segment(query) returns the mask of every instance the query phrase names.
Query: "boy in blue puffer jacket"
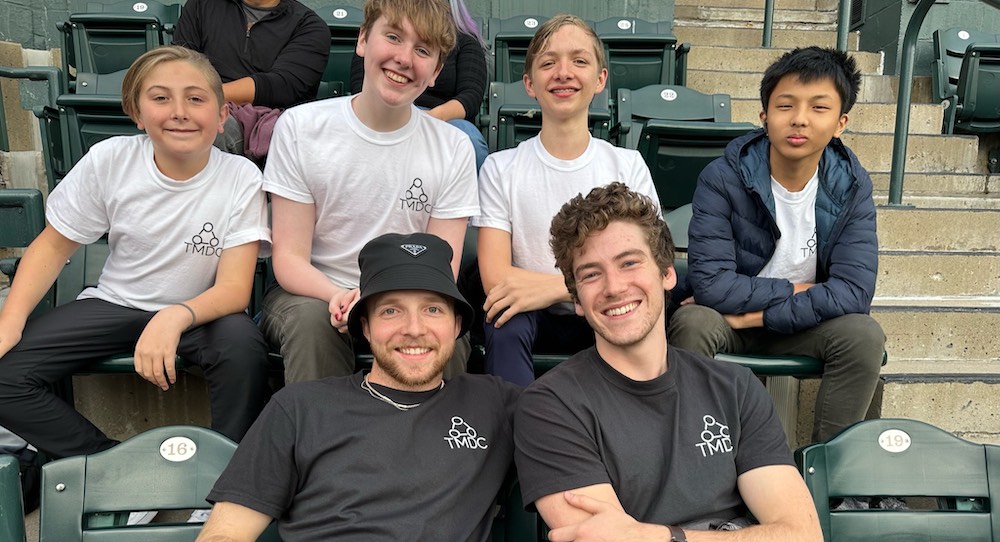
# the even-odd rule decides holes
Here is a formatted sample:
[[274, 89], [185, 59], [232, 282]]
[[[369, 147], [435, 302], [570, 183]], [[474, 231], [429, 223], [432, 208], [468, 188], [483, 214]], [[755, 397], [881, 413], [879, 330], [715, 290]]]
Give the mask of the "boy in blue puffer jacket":
[[833, 49], [809, 47], [788, 52], [766, 70], [761, 85], [763, 127], [729, 143], [724, 156], [711, 163], [699, 176], [689, 231], [689, 272], [680, 307], [671, 317], [668, 336], [673, 345], [711, 356], [718, 352], [771, 355], [809, 355], [824, 361], [824, 372], [816, 404], [813, 440], [825, 440], [865, 416], [876, 387], [886, 338], [879, 324], [869, 316], [876, 278], [878, 250], [871, 179], [854, 154], [840, 140], [858, 92], [860, 74], [852, 57]]

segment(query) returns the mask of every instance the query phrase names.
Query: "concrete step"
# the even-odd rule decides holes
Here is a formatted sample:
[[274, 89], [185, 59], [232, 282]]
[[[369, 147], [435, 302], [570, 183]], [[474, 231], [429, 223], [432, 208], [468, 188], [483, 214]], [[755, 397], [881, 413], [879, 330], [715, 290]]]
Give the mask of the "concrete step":
[[930, 296], [1000, 296], [1000, 252], [942, 252], [920, 251], [881, 251], [879, 257], [879, 267], [875, 293], [881, 297]]
[[[791, 49], [773, 48], [769, 49], [708, 46], [692, 46], [687, 58], [687, 69], [729, 71], [762, 72], [771, 64]], [[862, 52], [853, 52], [852, 54], [863, 74], [878, 75], [882, 73], [883, 61], [882, 53]]]
[[[911, 135], [907, 145], [906, 171], [915, 172], [985, 173], [985, 164], [977, 164], [978, 140], [975, 136]], [[842, 141], [856, 153], [862, 165], [867, 169], [875, 171], [890, 171], [891, 167], [893, 136], [889, 133], [856, 133], [848, 131], [841, 136]]]
[[[912, 197], [949, 195], [959, 197], [966, 196], [972, 198], [992, 198], [998, 195], [988, 190], [990, 175], [978, 173], [964, 174], [906, 172], [903, 178], [903, 185], [904, 203], [908, 203]], [[890, 172], [874, 172], [869, 170], [876, 192], [888, 192]], [[991, 204], [986, 208], [992, 208]]]
[[1000, 402], [995, 400], [1000, 392], [1000, 364], [995, 361], [951, 361], [947, 362], [890, 358], [882, 373], [885, 383], [882, 395], [881, 408], [881, 417], [908, 418], [922, 420], [969, 440], [977, 442], [1000, 444]]
[[[687, 86], [701, 92], [710, 93], [728, 93], [732, 98], [759, 99], [759, 89], [763, 71], [743, 72], [687, 69]], [[895, 97], [898, 93], [898, 78], [894, 76], [874, 75], [862, 75], [857, 103], [896, 103]], [[921, 104], [931, 103], [930, 77], [916, 77], [910, 103]]]
[[920, 298], [902, 297], [892, 298], [878, 296], [874, 302], [871, 314], [881, 325], [886, 335], [886, 349], [891, 358], [953, 361], [1000, 361], [1000, 333], [995, 332], [1000, 324], [1000, 297], [934, 297]]
[[[700, 46], [710, 45], [749, 48], [760, 47], [762, 42], [762, 25], [758, 23], [748, 23], [736, 25], [717, 24], [709, 21], [674, 20], [673, 31], [679, 42]], [[798, 28], [787, 28], [787, 24], [775, 24], [772, 36], [772, 46], [786, 48], [803, 47], [813, 45], [834, 47], [837, 40], [836, 30], [818, 30]], [[858, 41], [858, 33], [851, 33], [848, 37], [848, 48], [857, 51]]]
[[975, 209], [967, 210], [945, 209], [912, 209], [885, 207], [878, 207], [877, 214], [880, 250], [891, 250], [960, 251], [964, 252], [985, 251], [1000, 251], [1000, 210], [992, 209]]
[[[980, 209], [1000, 209], [1000, 197], [996, 194], [977, 196], [966, 196], [946, 195], [934, 196], [905, 194], [901, 203], [918, 208], [953, 209], [975, 210]], [[888, 191], [875, 191], [874, 200], [877, 205], [888, 205]]]
[[[713, 7], [740, 8], [761, 9], [762, 3], [758, 0], [678, 0], [675, 4], [675, 8], [682, 6], [704, 6]], [[817, 0], [776, 0], [774, 9], [779, 10], [789, 9], [794, 10], [825, 10], [836, 9], [836, 2], [820, 0], [821, 7], [817, 7]]]
[[[888, 103], [857, 103], [849, 113], [848, 127], [851, 132], [874, 133], [892, 133], [894, 129], [896, 105]], [[920, 134], [937, 135], [941, 133], [943, 109], [939, 104], [912, 104], [909, 130], [910, 134]], [[732, 99], [732, 121], [737, 122], [752, 122], [760, 125], [759, 116], [762, 107], [759, 97]]]
[[[764, 19], [764, 10], [761, 3], [753, 8], [725, 6], [708, 6], [676, 5], [674, 15], [676, 20], [686, 20], [709, 21], [717, 24], [726, 22], [738, 24], [762, 23]], [[836, 31], [837, 13], [833, 11], [818, 11], [814, 9], [791, 9], [783, 8], [774, 10], [773, 15], [774, 24], [794, 24], [815, 26], [819, 29]]]

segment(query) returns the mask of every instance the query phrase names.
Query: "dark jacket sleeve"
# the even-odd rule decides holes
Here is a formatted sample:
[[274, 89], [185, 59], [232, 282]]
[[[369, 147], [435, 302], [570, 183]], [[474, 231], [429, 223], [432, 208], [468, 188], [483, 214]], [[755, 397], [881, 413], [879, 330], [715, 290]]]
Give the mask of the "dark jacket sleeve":
[[692, 217], [689, 228], [688, 267], [688, 282], [697, 303], [714, 309], [723, 314], [740, 314], [764, 309], [788, 299], [793, 293], [792, 283], [784, 279], [762, 278], [739, 273], [737, 269], [737, 244], [734, 232], [733, 216], [739, 216], [734, 209], [734, 199], [750, 197], [741, 186], [736, 186], [736, 172], [725, 162], [725, 158], [719, 158], [707, 166], [700, 175], [693, 199]]
[[174, 27], [171, 44], [181, 46], [204, 53], [204, 45], [202, 41], [203, 32], [201, 22], [203, 18], [198, 15], [202, 0], [188, 0], [182, 8], [181, 14], [177, 22]]
[[878, 261], [878, 247], [876, 227], [876, 212], [872, 196], [872, 183], [867, 173], [861, 170], [860, 186], [846, 212], [846, 220], [841, 220], [842, 230], [832, 235], [827, 277], [817, 276], [818, 283], [807, 291], [793, 296], [764, 310], [765, 328], [784, 333], [790, 333], [816, 326], [820, 323], [847, 314], [869, 314], [876, 282]]
[[330, 33], [326, 24], [313, 10], [308, 10], [302, 17], [298, 27], [289, 40], [282, 48], [269, 71], [251, 74], [256, 86], [254, 104], [280, 108], [285, 108], [314, 97], [329, 57]]
[[487, 72], [485, 54], [478, 40], [473, 36], [460, 32], [457, 46], [458, 50], [456, 62], [456, 85], [454, 99], [461, 103], [465, 110], [467, 120], [474, 122], [479, 113], [484, 96], [487, 82]]

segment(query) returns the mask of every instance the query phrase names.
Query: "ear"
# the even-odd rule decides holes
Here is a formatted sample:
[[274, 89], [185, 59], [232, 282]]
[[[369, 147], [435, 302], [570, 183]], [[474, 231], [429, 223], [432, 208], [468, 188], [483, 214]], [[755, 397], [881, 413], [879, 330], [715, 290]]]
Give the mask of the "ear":
[[368, 319], [365, 315], [360, 318], [363, 334], [366, 340], [370, 341], [370, 328]]
[[585, 316], [582, 306], [577, 302], [574, 302], [574, 307], [576, 315], [583, 317]]
[[761, 122], [762, 126], [766, 128], [766, 120], [767, 116], [766, 111], [761, 111], [759, 114], [759, 118]]
[[428, 84], [428, 87], [432, 87], [435, 85], [436, 79], [440, 73], [443, 67], [443, 62], [441, 62], [438, 66]]
[[527, 93], [529, 97], [537, 99], [536, 95], [533, 89], [533, 85], [531, 80], [529, 76], [526, 74], [522, 76], [522, 80], [525, 87]]
[[599, 93], [603, 91], [605, 87], [608, 75], [608, 72], [606, 68], [602, 68], [598, 76], [598, 80], [597, 85], [595, 89], [595, 94]]
[[677, 283], [677, 278], [675, 270], [672, 265], [663, 270], [663, 278], [662, 280], [664, 291], [669, 291], [673, 289]]
[[456, 340], [460, 335], [462, 327], [462, 315], [455, 313], [455, 333]]
[[363, 27], [360, 29], [355, 51], [358, 56], [364, 57], [365, 53], [365, 48], [367, 40], [367, 29]]
[[835, 138], [840, 138], [845, 129], [848, 122], [849, 118], [848, 114], [842, 113], [838, 122], [838, 127], [834, 135]]
[[226, 121], [229, 116], [229, 109], [227, 104], [223, 103], [220, 109], [219, 123], [218, 128], [218, 133], [221, 134], [224, 132], [225, 128], [224, 128]]

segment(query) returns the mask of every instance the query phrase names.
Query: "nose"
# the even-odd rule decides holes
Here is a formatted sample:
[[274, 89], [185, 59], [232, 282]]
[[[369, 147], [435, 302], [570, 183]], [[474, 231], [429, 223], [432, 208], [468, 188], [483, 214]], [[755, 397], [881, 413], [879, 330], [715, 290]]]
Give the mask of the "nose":
[[400, 66], [405, 68], [410, 66], [412, 62], [412, 58], [413, 52], [409, 48], [405, 47], [399, 47], [397, 51], [394, 59]]
[[568, 68], [570, 68], [570, 61], [564, 60], [560, 60], [557, 64], [556, 77], [560, 80], [564, 80], [568, 79], [572, 77], [572, 71]]
[[800, 106], [793, 109], [793, 114], [791, 120], [793, 126], [805, 126], [808, 122], [808, 115], [807, 117], [808, 106]]
[[187, 114], [186, 102], [183, 100], [174, 100], [172, 109], [171, 113], [173, 118], [180, 119], [186, 119], [188, 115]]
[[425, 329], [425, 325], [423, 321], [423, 315], [418, 312], [412, 312], [407, 317], [405, 328], [404, 330], [407, 335], [412, 336], [420, 336], [424, 334]]
[[626, 291], [628, 287], [626, 278], [622, 273], [617, 270], [611, 270], [605, 273], [605, 292], [608, 297], [614, 297]]

